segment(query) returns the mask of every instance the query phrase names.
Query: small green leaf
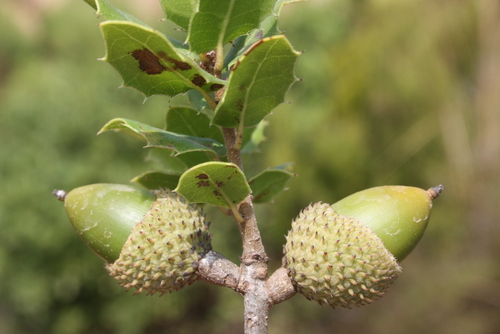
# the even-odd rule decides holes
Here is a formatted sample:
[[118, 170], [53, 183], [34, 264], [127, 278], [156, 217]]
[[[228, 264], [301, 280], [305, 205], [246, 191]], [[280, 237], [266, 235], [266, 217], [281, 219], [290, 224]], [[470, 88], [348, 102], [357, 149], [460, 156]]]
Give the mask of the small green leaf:
[[210, 138], [222, 143], [224, 140], [222, 133], [219, 127], [214, 125], [210, 126], [210, 120], [208, 116], [193, 109], [188, 107], [184, 107], [176, 106], [177, 107], [172, 107], [167, 111], [166, 120], [166, 130], [172, 132], [181, 133], [196, 137]]
[[252, 178], [249, 182], [252, 191], [254, 203], [262, 203], [271, 201], [277, 195], [281, 193], [286, 190], [286, 185], [288, 182], [295, 174], [291, 173], [286, 170], [285, 171], [286, 165], [282, 166], [279, 166], [275, 168], [266, 170]]
[[121, 131], [136, 138], [144, 139], [147, 143], [146, 147], [157, 147], [172, 150], [179, 154], [197, 151], [204, 151], [210, 153], [214, 158], [220, 156], [225, 156], [225, 149], [224, 145], [211, 139], [195, 137], [171, 132], [160, 129], [132, 120], [121, 118], [115, 118], [104, 125], [98, 134], [112, 130], [117, 131]]
[[209, 161], [213, 161], [213, 156], [207, 152], [201, 151], [196, 151], [184, 153], [180, 155], [175, 155], [175, 152], [171, 150], [167, 150], [153, 147], [154, 148], [149, 148], [146, 160], [154, 163], [154, 168], [161, 170], [170, 174], [175, 174], [180, 175], [188, 169], [196, 165]]
[[266, 138], [264, 135], [264, 130], [268, 123], [269, 122], [262, 120], [256, 127], [245, 129], [243, 139], [243, 146], [241, 152], [243, 154], [250, 154], [258, 151], [260, 145]]
[[243, 173], [235, 164], [222, 162], [208, 162], [193, 167], [185, 172], [180, 178], [178, 186], [174, 191], [180, 194], [190, 202], [197, 203], [208, 203], [217, 206], [231, 208], [241, 202], [250, 192], [250, 188]]
[[144, 173], [133, 178], [131, 181], [139, 184], [148, 189], [152, 190], [162, 188], [173, 189], [177, 186], [180, 176], [180, 175], [169, 174], [161, 171], [149, 171]]
[[122, 76], [125, 86], [132, 87], [140, 91], [147, 97], [158, 94], [173, 96], [194, 89], [207, 92], [219, 89], [225, 84], [223, 80], [216, 78], [200, 68], [193, 60], [186, 55], [186, 51], [175, 47], [167, 37], [155, 30], [137, 23], [126, 21], [106, 21], [100, 24], [105, 41], [107, 51], [104, 60], [110, 63]]
[[253, 0], [250, 4], [248, 1], [232, 0], [200, 0], [199, 5], [190, 23], [189, 30], [188, 41], [192, 50], [198, 53], [208, 52], [235, 39], [239, 36], [248, 33], [250, 30], [258, 28], [263, 19], [272, 13], [275, 0]]
[[285, 94], [296, 80], [294, 73], [295, 64], [299, 54], [292, 47], [287, 39], [282, 35], [263, 39], [254, 44], [234, 66], [231, 72], [224, 94], [216, 108], [212, 123], [225, 127], [251, 127], [256, 125], [277, 106], [284, 102]]
[[195, 8], [198, 2], [197, 0], [159, 0], [167, 19], [176, 24], [182, 28], [188, 31], [189, 23], [191, 18], [194, 13]]

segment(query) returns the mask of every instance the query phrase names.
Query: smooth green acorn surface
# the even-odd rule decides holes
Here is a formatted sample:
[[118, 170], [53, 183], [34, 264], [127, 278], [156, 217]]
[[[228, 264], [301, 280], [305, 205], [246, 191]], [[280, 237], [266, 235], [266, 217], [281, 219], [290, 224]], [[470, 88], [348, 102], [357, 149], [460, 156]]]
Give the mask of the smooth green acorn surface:
[[355, 219], [371, 229], [383, 242], [385, 246], [395, 257], [398, 261], [402, 261], [414, 248], [423, 235], [428, 223], [432, 207], [432, 200], [437, 197], [442, 190], [441, 186], [427, 190], [414, 187], [402, 186], [382, 186], [364, 190], [353, 194], [332, 205], [333, 209], [341, 215]]
[[106, 184], [102, 183], [83, 186], [75, 189], [66, 194], [64, 201], [67, 214], [74, 228], [80, 237], [96, 254], [109, 263], [114, 262], [119, 256], [123, 246], [130, 234], [133, 226], [141, 221], [156, 199], [156, 195], [148, 191], [142, 190], [132, 186], [116, 184]]

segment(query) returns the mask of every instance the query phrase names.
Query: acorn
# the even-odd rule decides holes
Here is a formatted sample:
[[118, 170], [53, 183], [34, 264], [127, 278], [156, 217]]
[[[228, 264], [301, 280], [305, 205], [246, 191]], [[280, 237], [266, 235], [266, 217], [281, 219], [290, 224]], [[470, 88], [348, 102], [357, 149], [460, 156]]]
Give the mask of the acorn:
[[362, 306], [382, 297], [386, 290], [401, 274], [402, 269], [399, 263], [410, 253], [421, 238], [429, 220], [433, 199], [439, 196], [443, 186], [432, 188], [426, 191], [419, 188], [400, 186], [384, 186], [364, 190], [349, 196], [332, 205], [320, 202], [305, 208], [292, 223], [292, 227], [286, 238], [283, 263], [297, 291], [310, 300], [333, 307], [343, 307]]
[[211, 236], [201, 208], [189, 204], [180, 196], [168, 190], [145, 191], [132, 186], [113, 184], [93, 184], [74, 189], [65, 195], [56, 190], [54, 194], [64, 201], [67, 214], [73, 226], [80, 237], [90, 248], [106, 262], [106, 270], [127, 289], [135, 288], [137, 294], [144, 291], [151, 295], [157, 292], [163, 294], [175, 291], [197, 280], [196, 270], [198, 262], [211, 248]]

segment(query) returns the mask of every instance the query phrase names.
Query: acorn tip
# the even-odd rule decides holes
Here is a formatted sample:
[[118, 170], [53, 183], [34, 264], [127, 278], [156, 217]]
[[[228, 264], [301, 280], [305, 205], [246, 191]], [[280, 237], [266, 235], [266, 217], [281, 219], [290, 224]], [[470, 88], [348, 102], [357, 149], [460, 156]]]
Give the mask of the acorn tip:
[[433, 187], [432, 187], [429, 189], [427, 191], [433, 200], [434, 199], [435, 199], [440, 196], [440, 195], [444, 189], [443, 185], [440, 184], [440, 185]]
[[66, 191], [62, 190], [54, 190], [52, 193], [59, 201], [63, 201], [63, 203], [67, 194]]

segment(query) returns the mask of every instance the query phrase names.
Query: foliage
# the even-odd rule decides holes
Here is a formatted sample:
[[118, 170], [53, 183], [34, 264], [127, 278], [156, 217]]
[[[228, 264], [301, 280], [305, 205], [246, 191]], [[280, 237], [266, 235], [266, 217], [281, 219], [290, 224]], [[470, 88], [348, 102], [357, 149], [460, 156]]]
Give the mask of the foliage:
[[[243, 138], [250, 138], [254, 129], [273, 109], [284, 101], [284, 97], [290, 86], [295, 82], [294, 67], [298, 55], [284, 36], [278, 34], [278, 29], [263, 31], [261, 25], [265, 18], [275, 25], [284, 2], [279, 1], [272, 13], [274, 1], [265, 0], [250, 7], [238, 2], [195, 2], [194, 7], [181, 3], [160, 2], [166, 14], [187, 31], [186, 44], [175, 40], [150, 27], [133, 16], [114, 7], [105, 0], [95, 0], [96, 13], [106, 19], [100, 26], [106, 47], [106, 56], [102, 59], [114, 67], [123, 78], [123, 85], [137, 89], [147, 97], [159, 94], [174, 96], [187, 92], [192, 103], [198, 110], [175, 106], [167, 112], [167, 130], [163, 130], [129, 119], [112, 119], [98, 132], [119, 131], [147, 141], [147, 146], [172, 150], [174, 154], [169, 160], [178, 160], [187, 166], [182, 175], [177, 168], [154, 171], [156, 186], [150, 178], [148, 187], [154, 188], [169, 182], [162, 180], [163, 174], [171, 182], [175, 182], [172, 175], [178, 175], [179, 186], [175, 187], [184, 197], [192, 202], [210, 203], [219, 206], [231, 207], [239, 203], [248, 195], [250, 188], [241, 170], [236, 172], [242, 178], [232, 178], [227, 172], [227, 166], [216, 161], [225, 160], [228, 153], [221, 141], [220, 126], [224, 128], [236, 128], [236, 146], [240, 149], [244, 146]], [[260, 33], [260, 39], [233, 44], [231, 51], [224, 58], [224, 46], [243, 35]], [[195, 179], [202, 172], [206, 179], [213, 180], [210, 187], [200, 190], [200, 181]], [[285, 189], [286, 182], [273, 182], [273, 196]], [[260, 201], [270, 201], [274, 197], [264, 193], [260, 197]], [[226, 183], [224, 188], [217, 187], [217, 183]], [[187, 153], [192, 153], [187, 158], [180, 156]], [[269, 186], [260, 186], [261, 192]], [[166, 131], [173, 128], [180, 132]], [[191, 18], [187, 26], [186, 16]], [[228, 180], [235, 184], [229, 186]]]

